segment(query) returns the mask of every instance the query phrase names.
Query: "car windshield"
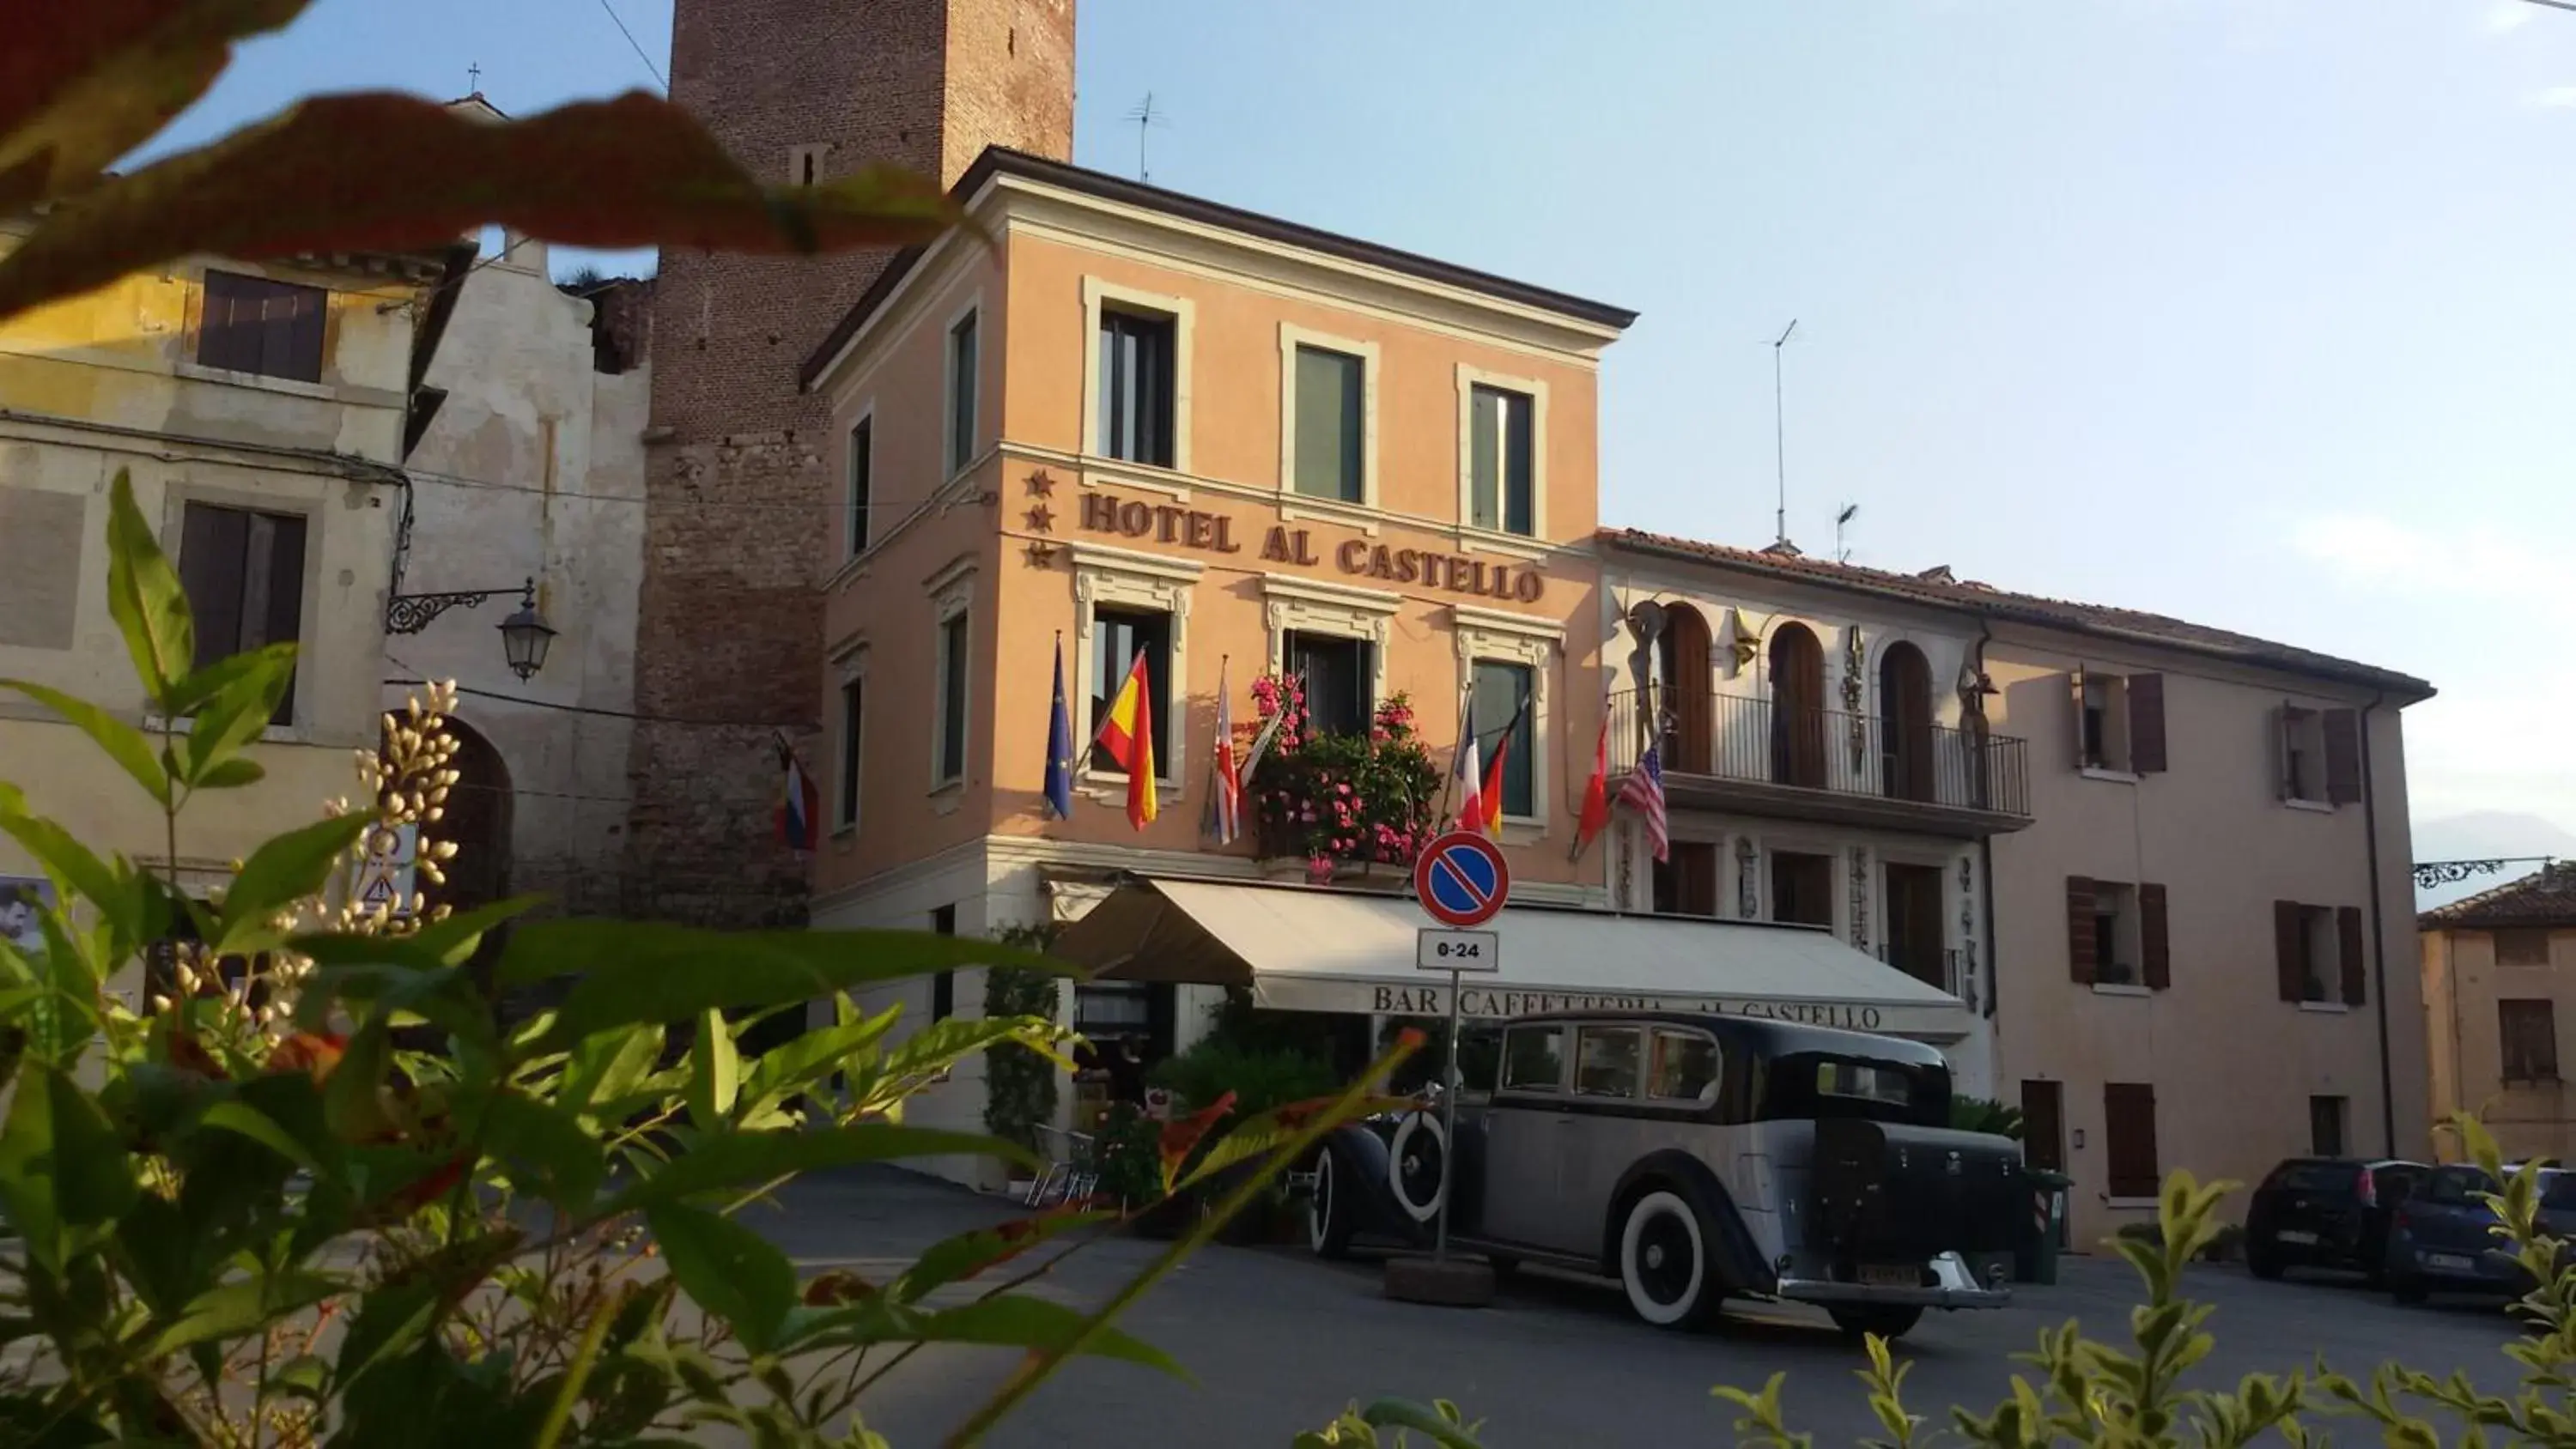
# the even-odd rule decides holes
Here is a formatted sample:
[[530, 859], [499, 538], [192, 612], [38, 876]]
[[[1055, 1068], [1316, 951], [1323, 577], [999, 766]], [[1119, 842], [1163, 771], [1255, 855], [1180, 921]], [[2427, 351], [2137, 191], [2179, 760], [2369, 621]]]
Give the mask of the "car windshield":
[[1947, 1125], [1950, 1090], [1948, 1071], [1942, 1066], [1819, 1053], [1796, 1053], [1774, 1058], [1768, 1063], [1759, 1116], [1771, 1120], [1854, 1117], [1929, 1126]]
[[2454, 1206], [2473, 1205], [2478, 1201], [2476, 1194], [2495, 1191], [2497, 1186], [2480, 1170], [2472, 1167], [2447, 1167], [2435, 1173], [2422, 1193], [2425, 1200], [2438, 1205]]
[[2552, 1171], [2544, 1180], [2539, 1203], [2543, 1208], [2562, 1211], [2576, 1210], [2576, 1172], [2564, 1171]]

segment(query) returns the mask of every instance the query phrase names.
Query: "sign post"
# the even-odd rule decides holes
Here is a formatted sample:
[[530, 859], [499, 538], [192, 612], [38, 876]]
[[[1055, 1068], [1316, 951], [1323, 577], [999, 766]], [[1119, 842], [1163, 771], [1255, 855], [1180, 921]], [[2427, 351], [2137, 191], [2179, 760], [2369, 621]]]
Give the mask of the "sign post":
[[1447, 971], [1449, 978], [1447, 1042], [1442, 1083], [1440, 1181], [1435, 1218], [1434, 1264], [1446, 1263], [1455, 1142], [1455, 1104], [1460, 1084], [1461, 987], [1463, 973], [1499, 971], [1499, 934], [1469, 929], [1490, 920], [1507, 902], [1510, 885], [1509, 868], [1499, 849], [1485, 835], [1455, 830], [1434, 839], [1418, 855], [1414, 869], [1415, 894], [1427, 913], [1450, 929], [1424, 929], [1418, 939], [1417, 968]]

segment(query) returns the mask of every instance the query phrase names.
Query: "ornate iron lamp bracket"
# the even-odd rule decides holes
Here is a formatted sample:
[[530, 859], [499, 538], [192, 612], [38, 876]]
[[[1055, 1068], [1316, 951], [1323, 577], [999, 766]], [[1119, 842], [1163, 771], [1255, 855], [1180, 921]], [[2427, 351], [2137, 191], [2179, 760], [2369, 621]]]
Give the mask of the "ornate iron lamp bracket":
[[388, 597], [385, 625], [388, 634], [401, 635], [419, 633], [444, 612], [453, 607], [477, 608], [486, 599], [519, 595], [523, 608], [533, 609], [535, 605], [534, 582], [531, 576], [518, 590], [508, 588], [411, 594], [394, 594]]

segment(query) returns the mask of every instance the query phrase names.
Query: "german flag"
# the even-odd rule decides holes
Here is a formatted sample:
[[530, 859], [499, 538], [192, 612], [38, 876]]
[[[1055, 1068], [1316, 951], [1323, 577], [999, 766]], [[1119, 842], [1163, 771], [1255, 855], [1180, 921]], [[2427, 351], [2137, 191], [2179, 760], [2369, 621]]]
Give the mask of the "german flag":
[[1096, 742], [1128, 775], [1126, 811], [1131, 828], [1141, 830], [1158, 816], [1150, 698], [1146, 655], [1140, 651], [1135, 657], [1128, 676], [1096, 735]]

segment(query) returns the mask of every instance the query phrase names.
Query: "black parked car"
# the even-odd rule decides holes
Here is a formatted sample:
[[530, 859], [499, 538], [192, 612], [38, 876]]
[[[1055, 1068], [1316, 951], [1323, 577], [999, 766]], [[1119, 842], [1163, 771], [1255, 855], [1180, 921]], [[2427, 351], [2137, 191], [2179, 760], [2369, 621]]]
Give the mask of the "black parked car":
[[2433, 1170], [2428, 1165], [2402, 1160], [2359, 1161], [2303, 1157], [2279, 1164], [2254, 1192], [2246, 1223], [2245, 1256], [2248, 1269], [2258, 1278], [2277, 1279], [2288, 1266], [2358, 1270], [2377, 1282], [2385, 1260], [2392, 1213], [2420, 1187]]
[[[2535, 1286], [2517, 1256], [2515, 1246], [2498, 1232], [2499, 1218], [2480, 1195], [2501, 1190], [2478, 1166], [2454, 1165], [2439, 1168], [2393, 1219], [2386, 1252], [2385, 1280], [2398, 1303], [2420, 1303], [2435, 1292], [2459, 1292], [2518, 1298]], [[2576, 1172], [2543, 1167], [2540, 1180], [2538, 1226], [2561, 1241], [2576, 1241]]]

